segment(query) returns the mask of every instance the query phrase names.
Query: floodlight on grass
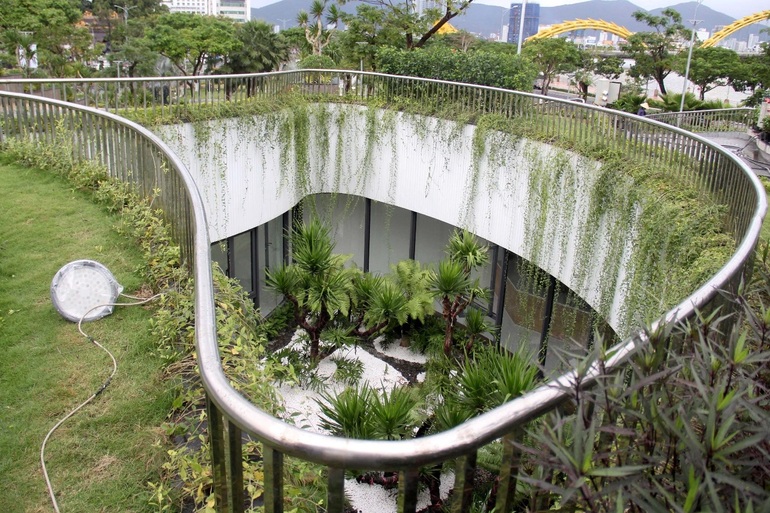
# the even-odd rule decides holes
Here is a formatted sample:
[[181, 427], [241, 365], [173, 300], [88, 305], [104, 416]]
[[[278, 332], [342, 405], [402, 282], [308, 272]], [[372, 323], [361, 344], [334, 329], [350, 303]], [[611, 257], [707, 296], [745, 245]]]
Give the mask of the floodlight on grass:
[[98, 262], [90, 260], [79, 260], [68, 263], [57, 272], [52, 281], [50, 291], [53, 305], [62, 317], [73, 322], [97, 320], [112, 313], [114, 304], [123, 289], [108, 269]]

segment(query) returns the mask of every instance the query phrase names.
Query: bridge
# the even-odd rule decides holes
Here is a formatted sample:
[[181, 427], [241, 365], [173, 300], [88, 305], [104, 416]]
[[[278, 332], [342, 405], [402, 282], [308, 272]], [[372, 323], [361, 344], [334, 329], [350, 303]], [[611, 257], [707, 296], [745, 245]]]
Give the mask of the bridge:
[[[634, 33], [626, 28], [615, 23], [609, 22], [603, 20], [585, 19], [577, 19], [575, 20], [567, 21], [553, 25], [546, 29], [540, 31], [536, 34], [527, 38], [527, 41], [543, 38], [549, 38], [564, 33], [580, 30], [590, 29], [603, 31], [617, 35], [626, 40]], [[770, 10], [764, 10], [737, 20], [711, 35], [707, 40], [703, 42], [702, 47], [710, 47], [735, 32], [749, 25], [770, 19]]]

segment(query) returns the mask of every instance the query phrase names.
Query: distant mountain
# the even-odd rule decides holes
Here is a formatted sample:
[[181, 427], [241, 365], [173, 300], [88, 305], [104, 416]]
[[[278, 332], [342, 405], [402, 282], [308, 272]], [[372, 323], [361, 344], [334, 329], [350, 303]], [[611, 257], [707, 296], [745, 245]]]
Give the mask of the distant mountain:
[[[646, 25], [633, 19], [631, 14], [636, 11], [646, 11], [627, 0], [589, 0], [581, 3], [550, 7], [540, 6], [540, 25], [549, 25], [576, 19], [593, 19], [613, 22], [625, 27], [634, 32], [649, 29]], [[457, 17], [451, 22], [455, 27], [488, 38], [491, 33], [499, 34], [503, 25], [508, 25], [508, 9], [474, 2], [470, 5], [465, 14]], [[311, 0], [282, 0], [276, 3], [252, 10], [252, 19], [262, 19], [285, 28], [296, 26], [296, 15], [300, 10], [309, 8]], [[726, 26], [735, 19], [701, 4], [697, 9], [698, 28], [705, 28], [712, 33], [715, 27]], [[690, 29], [692, 17], [698, 2], [687, 2], [670, 6], [680, 13], [686, 26]], [[743, 29], [730, 37], [736, 37], [740, 40], [747, 40], [749, 33], [758, 34], [762, 27], [755, 25]], [[340, 8], [347, 12], [354, 12], [359, 2], [351, 1]], [[663, 9], [654, 9], [649, 13], [659, 15]], [[769, 36], [763, 35], [762, 40], [767, 40]]]

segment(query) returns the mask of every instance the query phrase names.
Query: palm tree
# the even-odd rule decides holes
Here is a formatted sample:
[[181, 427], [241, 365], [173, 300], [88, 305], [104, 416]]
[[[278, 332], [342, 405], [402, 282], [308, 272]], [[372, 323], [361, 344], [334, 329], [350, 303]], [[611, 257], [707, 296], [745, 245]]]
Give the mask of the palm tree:
[[357, 270], [346, 268], [344, 264], [349, 257], [342, 255], [333, 254], [334, 245], [329, 234], [329, 229], [317, 220], [312, 220], [309, 224], [301, 226], [292, 233], [292, 242], [294, 263], [280, 267], [273, 272], [267, 271], [267, 285], [285, 296], [294, 306], [296, 322], [307, 332], [310, 340], [310, 355], [313, 360], [319, 359], [320, 334], [336, 314], [348, 317], [351, 306], [351, 294], [353, 290], [353, 277]]
[[[341, 18], [341, 13], [335, 4], [331, 4], [327, 9], [327, 4], [326, 0], [313, 0], [309, 13], [303, 10], [298, 13], [297, 18], [297, 24], [305, 30], [305, 37], [312, 47], [313, 55], [321, 55], [324, 47], [327, 46], [334, 31]], [[324, 30], [323, 20], [325, 10], [327, 25], [332, 27]]]
[[[282, 36], [273, 32], [272, 28], [268, 23], [261, 20], [253, 20], [236, 26], [235, 37], [240, 43], [240, 47], [229, 54], [226, 62], [221, 71], [228, 73], [238, 74], [267, 72], [277, 70], [282, 62], [286, 61], [288, 57], [288, 44]], [[255, 82], [247, 79], [247, 96], [251, 97], [254, 92]], [[227, 90], [228, 96], [232, 92]]]
[[489, 262], [487, 247], [480, 244], [472, 233], [456, 230], [450, 238], [446, 251], [449, 258], [440, 262], [438, 272], [431, 277], [431, 287], [436, 297], [442, 302], [442, 314], [446, 322], [444, 346], [444, 352], [448, 357], [451, 353], [456, 323], [459, 316], [473, 301], [475, 297], [482, 297], [486, 296], [486, 291], [478, 286], [478, 280], [472, 279], [472, 273]]

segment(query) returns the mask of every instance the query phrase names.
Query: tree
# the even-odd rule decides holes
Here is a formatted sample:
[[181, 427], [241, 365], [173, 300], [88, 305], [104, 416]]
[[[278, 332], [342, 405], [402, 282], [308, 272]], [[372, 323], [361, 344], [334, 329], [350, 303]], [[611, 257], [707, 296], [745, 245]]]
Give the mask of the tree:
[[331, 240], [328, 227], [313, 219], [309, 224], [298, 227], [292, 234], [292, 255], [294, 262], [267, 273], [267, 285], [282, 294], [294, 306], [296, 323], [306, 331], [310, 339], [310, 355], [313, 360], [319, 359], [320, 334], [337, 313], [347, 318], [351, 308], [352, 278], [353, 269], [346, 269], [344, 264], [348, 257], [333, 254], [334, 244]]
[[[424, 9], [422, 13], [418, 11], [415, 4], [411, 1], [401, 2], [390, 0], [362, 0], [363, 2], [374, 6], [384, 11], [386, 20], [405, 38], [405, 48], [410, 49], [424, 47], [429, 40], [452, 19], [465, 12], [474, 0], [439, 0], [433, 3], [434, 7]], [[348, 0], [340, 0], [340, 4], [344, 5]]]
[[[341, 14], [336, 5], [332, 4], [327, 7], [327, 0], [313, 0], [309, 13], [303, 10], [298, 13], [297, 18], [297, 23], [304, 29], [306, 39], [311, 46], [313, 55], [321, 55], [324, 49], [329, 43], [331, 37], [335, 29], [341, 18]], [[326, 17], [326, 22], [332, 28], [325, 28], [323, 24], [324, 14]]]
[[542, 94], [547, 95], [553, 77], [558, 74], [571, 72], [577, 68], [580, 62], [580, 54], [576, 45], [562, 38], [549, 38], [547, 39], [536, 39], [525, 44], [522, 50], [522, 55], [536, 66], [543, 77]]
[[161, 15], [147, 31], [148, 47], [169, 59], [181, 74], [194, 76], [204, 73], [207, 64], [210, 68], [214, 59], [227, 55], [239, 48], [240, 43], [235, 37], [235, 30], [233, 22], [227, 19], [188, 13], [173, 13]]
[[286, 60], [288, 55], [288, 46], [285, 40], [278, 34], [274, 33], [270, 24], [260, 20], [254, 20], [236, 25], [235, 38], [240, 42], [239, 46], [228, 54], [226, 64], [226, 70], [231, 73], [249, 73], [266, 72], [276, 70], [282, 62]]
[[472, 278], [472, 273], [485, 265], [490, 261], [486, 246], [481, 245], [473, 235], [466, 231], [458, 231], [453, 233], [447, 246], [446, 251], [448, 258], [440, 262], [438, 270], [431, 278], [431, 287], [442, 306], [442, 315], [445, 321], [445, 329], [444, 352], [447, 356], [451, 355], [457, 319], [476, 297], [484, 297], [486, 292], [479, 287], [478, 280]]
[[361, 4], [357, 6], [355, 14], [342, 13], [342, 20], [346, 27], [345, 31], [340, 31], [338, 39], [342, 54], [342, 62], [350, 68], [356, 68], [360, 65], [373, 70], [377, 70], [376, 56], [378, 48], [398, 46], [401, 40], [402, 36], [393, 24], [389, 23], [384, 10], [365, 4]]
[[509, 89], [530, 91], [537, 72], [533, 64], [521, 56], [499, 52], [471, 51], [465, 53], [453, 51], [445, 46], [432, 45], [428, 48], [410, 51], [391, 48], [382, 48], [378, 51], [377, 58], [379, 70], [385, 73], [453, 81], [498, 87]]
[[[700, 100], [705, 101], [705, 93], [717, 87], [726, 85], [735, 68], [739, 65], [740, 60], [738, 55], [735, 51], [720, 47], [709, 47], [707, 48], [697, 48], [693, 50], [689, 74], [689, 79], [700, 88]], [[682, 73], [684, 76], [684, 69]]]
[[655, 31], [637, 32], [629, 37], [627, 42], [621, 46], [621, 50], [628, 53], [635, 63], [629, 71], [629, 76], [646, 79], [652, 78], [657, 82], [661, 94], [666, 95], [664, 80], [676, 66], [676, 52], [679, 42], [690, 38], [690, 32], [683, 26], [681, 15], [675, 10], [671, 8], [665, 8], [659, 17], [643, 11], [635, 11], [632, 15], [636, 21], [645, 23]]
[[623, 62], [621, 58], [613, 56], [606, 57], [592, 51], [579, 50], [580, 54], [579, 59], [579, 63], [576, 69], [572, 74], [572, 80], [578, 88], [583, 98], [587, 99], [589, 87], [593, 84], [595, 75], [603, 76], [612, 80], [617, 79], [623, 72], [622, 64]]

